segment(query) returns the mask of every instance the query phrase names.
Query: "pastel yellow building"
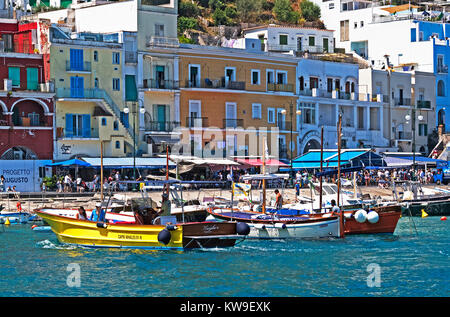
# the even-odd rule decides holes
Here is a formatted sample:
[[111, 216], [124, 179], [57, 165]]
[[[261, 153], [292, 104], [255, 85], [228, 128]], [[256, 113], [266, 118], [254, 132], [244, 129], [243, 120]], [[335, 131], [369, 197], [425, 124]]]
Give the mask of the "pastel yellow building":
[[133, 151], [133, 117], [123, 111], [126, 105], [125, 98], [125, 78], [123, 74], [124, 54], [122, 44], [112, 40], [104, 40], [109, 35], [90, 35], [94, 38], [82, 38], [75, 39], [53, 38], [50, 49], [50, 77], [55, 82], [56, 94], [56, 155], [55, 159], [66, 159], [76, 156], [85, 156], [100, 157], [100, 142], [103, 142], [104, 151], [103, 155], [113, 157], [122, 157]]

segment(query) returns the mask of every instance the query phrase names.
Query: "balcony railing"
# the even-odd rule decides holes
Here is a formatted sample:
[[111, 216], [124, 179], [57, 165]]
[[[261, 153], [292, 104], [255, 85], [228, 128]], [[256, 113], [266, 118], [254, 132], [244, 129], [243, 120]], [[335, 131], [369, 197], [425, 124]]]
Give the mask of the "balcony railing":
[[157, 36], [150, 36], [148, 37], [147, 38], [147, 46], [149, 47], [153, 46], [172, 47], [179, 47], [179, 42], [178, 38], [161, 37]]
[[394, 102], [396, 106], [410, 106], [411, 104], [411, 99], [409, 98], [394, 98]]
[[186, 80], [185, 83], [185, 88], [200, 88], [221, 89], [244, 90], [245, 90], [246, 87], [245, 82], [237, 81], [230, 81], [226, 82], [224, 78], [211, 80], [207, 78], [203, 80], [205, 81], [198, 81]]
[[125, 51], [125, 63], [137, 63], [137, 52]]
[[430, 101], [422, 100], [417, 100], [417, 108], [426, 109], [431, 109], [431, 103]]
[[186, 117], [186, 127], [204, 127], [208, 126], [208, 117]]
[[229, 128], [234, 128], [243, 127], [243, 119], [223, 119], [223, 127], [224, 129]]
[[438, 65], [437, 68], [437, 72], [440, 73], [448, 73], [448, 65]]
[[277, 91], [288, 92], [292, 92], [294, 91], [293, 86], [293, 84], [282, 84], [268, 83], [267, 86], [268, 91]]
[[179, 127], [180, 127], [180, 122], [174, 121], [150, 121], [145, 123], [145, 131], [149, 131], [172, 132], [174, 130]]
[[83, 62], [83, 63], [79, 65], [75, 65], [70, 63], [70, 60], [66, 60], [66, 71], [79, 72], [79, 71], [84, 72], [90, 72], [91, 70], [91, 63], [89, 62]]
[[143, 88], [162, 89], [179, 89], [179, 81], [169, 80], [163, 80], [147, 79], [143, 79]]

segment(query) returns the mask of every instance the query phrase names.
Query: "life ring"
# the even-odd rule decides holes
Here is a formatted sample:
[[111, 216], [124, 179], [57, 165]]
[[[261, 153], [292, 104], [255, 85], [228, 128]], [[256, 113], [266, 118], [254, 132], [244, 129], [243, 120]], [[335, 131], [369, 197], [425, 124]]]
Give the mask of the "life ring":
[[17, 210], [17, 212], [21, 212], [22, 211], [22, 207], [20, 202], [17, 202], [16, 206]]

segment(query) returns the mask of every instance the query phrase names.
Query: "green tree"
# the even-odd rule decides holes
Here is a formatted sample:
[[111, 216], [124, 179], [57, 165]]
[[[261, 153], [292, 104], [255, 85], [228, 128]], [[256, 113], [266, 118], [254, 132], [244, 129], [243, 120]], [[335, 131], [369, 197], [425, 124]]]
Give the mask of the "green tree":
[[178, 35], [184, 34], [183, 33], [184, 31], [190, 29], [198, 29], [198, 22], [195, 18], [189, 17], [179, 17], [177, 23], [177, 29]]
[[275, 0], [273, 11], [275, 14], [276, 19], [281, 22], [292, 23], [297, 23], [299, 18], [300, 18], [300, 14], [292, 9], [291, 5], [290, 0]]
[[216, 9], [213, 14], [212, 17], [216, 26], [221, 25], [229, 25], [230, 23], [229, 19], [226, 15], [224, 10], [220, 9]]
[[261, 12], [263, 0], [236, 0], [236, 8], [238, 13], [239, 19], [242, 22], [248, 22], [253, 16], [257, 16]]
[[196, 17], [200, 14], [200, 10], [197, 5], [189, 0], [181, 0], [179, 3], [178, 12], [180, 17]]
[[320, 17], [321, 16], [320, 7], [313, 3], [307, 0], [304, 0], [300, 3], [301, 15], [306, 21], [317, 21]]

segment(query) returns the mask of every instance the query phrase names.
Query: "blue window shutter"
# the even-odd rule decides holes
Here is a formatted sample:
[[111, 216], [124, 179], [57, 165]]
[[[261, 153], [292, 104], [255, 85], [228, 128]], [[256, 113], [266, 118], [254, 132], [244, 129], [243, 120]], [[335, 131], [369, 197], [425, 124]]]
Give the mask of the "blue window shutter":
[[66, 119], [65, 136], [68, 137], [73, 137], [73, 114], [66, 113]]
[[90, 138], [91, 134], [91, 119], [89, 114], [83, 114], [82, 117], [82, 136], [86, 138]]
[[81, 49], [70, 49], [70, 69], [73, 70], [83, 70], [83, 50]]

